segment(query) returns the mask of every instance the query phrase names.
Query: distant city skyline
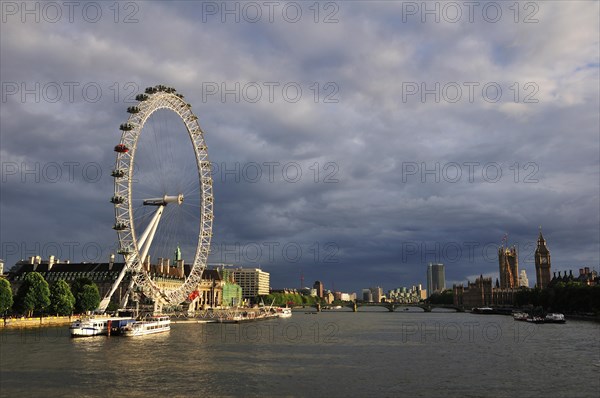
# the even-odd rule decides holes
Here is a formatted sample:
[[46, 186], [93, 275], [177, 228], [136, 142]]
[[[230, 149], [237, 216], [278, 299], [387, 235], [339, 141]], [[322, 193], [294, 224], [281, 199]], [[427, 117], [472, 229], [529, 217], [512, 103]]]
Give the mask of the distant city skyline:
[[[399, 286], [403, 286], [422, 285], [426, 287], [427, 295], [430, 296], [429, 282], [427, 276], [429, 272], [429, 266], [434, 264], [430, 263], [425, 265], [426, 272], [422, 280], [416, 279], [410, 283], [402, 280], [392, 281], [381, 281], [373, 283], [373, 285], [382, 286], [382, 292], [395, 289]], [[335, 282], [328, 283], [324, 281], [322, 284], [324, 290], [355, 293], [359, 296], [365, 287], [354, 288], [340, 285], [334, 290]], [[480, 275], [476, 274], [468, 275], [461, 279], [446, 281], [445, 275], [446, 267], [442, 264], [444, 276], [444, 285], [447, 290], [455, 283], [463, 283], [467, 281], [476, 279]], [[577, 272], [580, 268], [589, 267], [591, 270], [598, 271], [598, 267], [585, 265], [578, 266], [565, 266], [558, 268], [552, 268], [552, 273], [572, 271]], [[226, 264], [213, 262], [208, 264], [208, 268], [213, 268], [216, 266], [227, 265], [233, 267], [260, 268], [260, 265], [254, 264], [242, 265], [244, 264]], [[283, 278], [290, 281], [290, 285], [283, 284], [271, 285], [275, 289], [294, 288], [293, 282], [294, 276], [287, 278]], [[497, 269], [496, 272], [491, 272], [483, 273], [483, 276], [492, 278], [495, 284], [496, 279], [500, 280], [500, 274]], [[522, 273], [525, 272], [525, 276], [529, 275], [526, 269], [521, 268], [517, 277], [520, 285], [522, 282]], [[8, 272], [15, 264], [8, 264], [2, 260], [4, 272]], [[317, 278], [322, 274], [314, 273], [305, 278], [309, 281], [315, 277]], [[537, 281], [535, 281], [528, 287], [535, 287]], [[45, 258], [41, 256], [42, 261], [47, 261], [50, 257]], [[272, 274], [270, 267], [264, 269]], [[306, 288], [314, 285], [308, 282]], [[543, 245], [547, 244], [544, 238]], [[102, 263], [108, 261], [96, 261]], [[535, 263], [533, 267], [535, 275]], [[536, 248], [535, 253], [540, 249]], [[538, 244], [540, 243], [538, 235]], [[65, 259], [56, 258], [65, 261]], [[373, 280], [378, 281], [374, 277]]]

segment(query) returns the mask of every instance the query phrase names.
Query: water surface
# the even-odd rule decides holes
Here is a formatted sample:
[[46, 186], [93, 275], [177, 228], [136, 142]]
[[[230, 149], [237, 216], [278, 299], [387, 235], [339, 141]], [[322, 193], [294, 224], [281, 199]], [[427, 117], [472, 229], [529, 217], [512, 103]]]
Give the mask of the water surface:
[[295, 311], [292, 318], [236, 325], [212, 324], [174, 324], [169, 333], [131, 338], [116, 337], [70, 338], [67, 327], [0, 331], [0, 396], [165, 396], [405, 396], [428, 397], [432, 396], [493, 397], [533, 396], [596, 397], [600, 388], [600, 325], [588, 322], [570, 321], [563, 325], [546, 324], [536, 325], [515, 321], [505, 316], [441, 312], [423, 313], [418, 310], [390, 312], [374, 308], [361, 310], [357, 313], [335, 310], [314, 315]]

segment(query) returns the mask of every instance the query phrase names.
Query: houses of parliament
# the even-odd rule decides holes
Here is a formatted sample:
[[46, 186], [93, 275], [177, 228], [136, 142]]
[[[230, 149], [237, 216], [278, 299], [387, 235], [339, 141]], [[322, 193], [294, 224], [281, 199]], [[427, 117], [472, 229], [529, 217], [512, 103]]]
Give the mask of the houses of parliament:
[[[523, 285], [519, 280], [518, 258], [516, 246], [509, 248], [502, 247], [498, 249], [499, 267], [499, 284], [495, 287], [505, 289], [516, 289]], [[547, 247], [546, 242], [540, 229], [540, 231], [534, 256], [536, 275], [536, 286], [542, 289], [549, 286], [550, 281], [551, 265], [550, 252]]]
[[[473, 282], [469, 282], [465, 288], [462, 284], [453, 286], [454, 300], [454, 304], [459, 306], [474, 307], [494, 305], [513, 305], [515, 294], [521, 286], [527, 286], [527, 283], [520, 279], [518, 263], [518, 252], [515, 246], [510, 247], [502, 245], [498, 250], [499, 270], [499, 279], [496, 280], [495, 287], [493, 286], [491, 277], [484, 277], [482, 275]], [[537, 245], [534, 256], [535, 261], [536, 279], [536, 286], [542, 289], [548, 287], [551, 281], [551, 263], [550, 252], [540, 229]]]

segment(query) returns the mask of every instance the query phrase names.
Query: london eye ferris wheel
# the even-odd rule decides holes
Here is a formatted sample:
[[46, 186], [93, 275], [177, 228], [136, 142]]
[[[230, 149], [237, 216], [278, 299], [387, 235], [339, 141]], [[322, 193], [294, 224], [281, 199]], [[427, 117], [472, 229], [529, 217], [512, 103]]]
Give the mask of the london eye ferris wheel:
[[[190, 106], [174, 88], [159, 85], [147, 89], [136, 97], [137, 104], [126, 108], [130, 118], [120, 126], [121, 139], [114, 149], [116, 153], [115, 167], [111, 174], [114, 179], [114, 194], [110, 201], [114, 204], [115, 222], [113, 228], [117, 231], [119, 244], [118, 253], [124, 256], [124, 266], [111, 289], [101, 301], [98, 312], [105, 311], [113, 295], [126, 273], [130, 273], [128, 292], [140, 293], [162, 304], [178, 304], [184, 301], [197, 287], [207, 262], [212, 234], [213, 212], [213, 202], [211, 168], [203, 132]], [[174, 249], [183, 253], [191, 263], [184, 282], [175, 288], [160, 287], [149, 271], [150, 258], [168, 258]], [[128, 294], [120, 304], [125, 306]]]

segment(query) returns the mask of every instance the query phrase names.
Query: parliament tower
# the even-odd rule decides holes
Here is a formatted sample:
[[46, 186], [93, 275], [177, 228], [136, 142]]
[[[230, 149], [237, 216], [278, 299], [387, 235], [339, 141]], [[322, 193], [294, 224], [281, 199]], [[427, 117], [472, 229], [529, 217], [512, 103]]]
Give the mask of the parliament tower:
[[515, 289], [519, 287], [519, 281], [518, 258], [516, 246], [510, 248], [502, 246], [498, 251], [499, 263], [500, 284], [500, 288], [505, 289]]
[[547, 287], [551, 279], [551, 268], [550, 253], [546, 245], [546, 242], [542, 235], [541, 228], [537, 242], [537, 247], [535, 251], [535, 261], [536, 277], [537, 287], [542, 289]]

